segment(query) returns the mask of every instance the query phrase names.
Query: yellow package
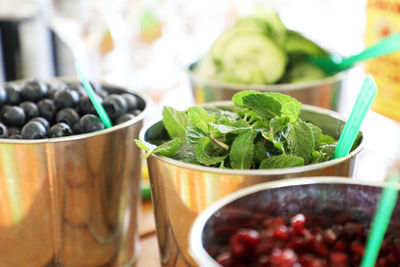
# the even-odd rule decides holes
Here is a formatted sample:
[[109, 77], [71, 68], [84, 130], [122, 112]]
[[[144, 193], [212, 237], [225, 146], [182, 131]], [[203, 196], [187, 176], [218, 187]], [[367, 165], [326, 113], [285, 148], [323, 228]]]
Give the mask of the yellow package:
[[[366, 64], [366, 73], [372, 74], [376, 81], [378, 88], [378, 93], [372, 107], [373, 110], [381, 114], [396, 120], [400, 121], [400, 51], [377, 59], [368, 61]], [[400, 32], [400, 0], [368, 0], [367, 5], [367, 21], [365, 39], [366, 45], [367, 47], [374, 44], [384, 38], [392, 34]]]

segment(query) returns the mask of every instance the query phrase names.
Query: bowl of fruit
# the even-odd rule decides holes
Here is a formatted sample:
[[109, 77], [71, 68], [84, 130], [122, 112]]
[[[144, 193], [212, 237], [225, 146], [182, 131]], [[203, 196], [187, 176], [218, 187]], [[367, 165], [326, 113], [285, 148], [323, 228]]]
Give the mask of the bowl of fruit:
[[[190, 234], [190, 251], [199, 266], [306, 266], [359, 266], [365, 250], [365, 245], [375, 210], [385, 183], [366, 182], [333, 177], [306, 178], [286, 180], [279, 183], [273, 182], [256, 185], [236, 192], [217, 202], [205, 211], [196, 219]], [[398, 201], [380, 250], [376, 266], [396, 266], [400, 264], [400, 206]], [[400, 191], [400, 185], [395, 188]]]
[[323, 176], [334, 176], [353, 177], [356, 160], [364, 145], [362, 134], [360, 133], [351, 153], [342, 158], [332, 159], [345, 119], [336, 112], [315, 106], [303, 105], [295, 99], [279, 93], [248, 91], [243, 91], [234, 95], [233, 101], [217, 102], [191, 107], [185, 111], [180, 111], [170, 107], [164, 107], [162, 120], [143, 128], [137, 144], [146, 151], [147, 162], [151, 186], [162, 264], [168, 265], [172, 261], [177, 258], [183, 262], [193, 263], [188, 252], [188, 244], [187, 235], [196, 216], [207, 207], [217, 200], [228, 194], [245, 187], [269, 181], [298, 177]]
[[142, 94], [105, 83], [92, 83], [96, 94], [112, 121], [112, 127], [106, 128], [98, 116], [85, 91], [78, 80], [68, 79], [54, 79], [45, 81], [35, 80], [24, 80], [0, 84], [0, 185], [0, 204], [3, 208], [0, 214], [0, 257], [7, 266], [101, 266], [106, 265], [121, 266], [133, 263], [138, 255], [137, 215], [140, 192], [140, 152], [133, 141], [138, 135], [148, 108], [148, 102]]
[[310, 62], [309, 57], [328, 57], [328, 52], [311, 40], [300, 33], [286, 28], [275, 11], [271, 11], [261, 16], [257, 16], [240, 18], [235, 24], [228, 28], [215, 40], [210, 49], [203, 57], [189, 66], [188, 72], [194, 97], [197, 103], [228, 100], [236, 93], [242, 90], [255, 90], [265, 92], [277, 92], [287, 94], [297, 99], [302, 103], [337, 110], [344, 79], [346, 75], [346, 71], [333, 74], [327, 74], [319, 67]]

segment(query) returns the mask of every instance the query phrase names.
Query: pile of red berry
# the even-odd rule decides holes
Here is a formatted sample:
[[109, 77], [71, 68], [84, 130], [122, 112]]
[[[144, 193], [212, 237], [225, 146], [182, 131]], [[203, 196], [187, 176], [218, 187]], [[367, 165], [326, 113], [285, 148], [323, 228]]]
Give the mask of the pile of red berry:
[[[251, 220], [252, 224], [247, 223], [229, 237], [229, 244], [207, 250], [216, 261], [224, 267], [255, 266], [306, 267], [331, 266], [335, 267], [348, 266], [359, 266], [363, 255], [368, 231], [365, 226], [359, 223], [347, 220], [346, 222], [331, 224], [325, 219], [323, 224], [316, 216], [306, 216], [299, 214], [285, 220], [281, 217], [263, 218], [258, 214]], [[400, 266], [400, 232], [389, 231], [383, 241], [376, 266]]]

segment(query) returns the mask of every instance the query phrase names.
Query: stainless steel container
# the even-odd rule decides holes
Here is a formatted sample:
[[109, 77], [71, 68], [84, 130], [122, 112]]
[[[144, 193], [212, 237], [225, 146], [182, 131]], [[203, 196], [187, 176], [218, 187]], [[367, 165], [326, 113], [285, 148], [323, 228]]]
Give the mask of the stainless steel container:
[[136, 118], [102, 131], [65, 137], [39, 140], [22, 140], [0, 139], [0, 267], [29, 266], [35, 267], [44, 266], [132, 266], [139, 254], [137, 226], [140, 203], [140, 152], [133, 140], [138, 137], [148, 105], [146, 98], [140, 94], [134, 93], [146, 107]]
[[[198, 214], [217, 200], [239, 189], [252, 185], [274, 180], [296, 177], [321, 176], [352, 176], [357, 156], [364, 146], [362, 141], [359, 146], [346, 157], [312, 165], [283, 169], [261, 170], [242, 170], [222, 169], [188, 164], [165, 157], [153, 155], [148, 158], [148, 165], [157, 230], [157, 231], [162, 266], [197, 266], [188, 253], [189, 244], [187, 238], [191, 227]], [[338, 138], [342, 126], [345, 120], [338, 113], [321, 108], [305, 105], [300, 116], [304, 120], [309, 121], [319, 126], [325, 133]], [[151, 142], [158, 139], [163, 133], [163, 123], [158, 122], [142, 130], [140, 136], [141, 140]], [[217, 106], [232, 105], [232, 102], [220, 102], [208, 105]]]
[[[199, 267], [220, 267], [205, 250], [216, 244], [218, 237], [217, 232], [222, 233], [221, 228], [229, 224], [226, 220], [228, 212], [232, 213], [235, 210], [273, 214], [279, 209], [279, 215], [284, 216], [299, 213], [318, 216], [322, 216], [329, 213], [333, 218], [335, 214], [345, 216], [352, 220], [369, 223], [372, 219], [377, 204], [379, 200], [384, 183], [378, 183], [345, 179], [337, 177], [312, 177], [314, 178], [293, 179], [282, 181], [261, 184], [243, 189], [232, 194], [219, 201], [200, 214], [194, 223], [190, 233], [190, 252]], [[398, 200], [391, 221], [391, 226], [400, 231], [400, 200]], [[236, 223], [240, 226], [240, 214], [236, 218], [229, 221], [230, 227]], [[396, 187], [400, 191], [400, 184]]]
[[295, 98], [304, 104], [312, 105], [334, 110], [338, 110], [340, 102], [340, 99], [344, 85], [344, 80], [346, 76], [347, 72], [341, 72], [335, 75], [315, 80], [286, 84], [258, 85], [252, 85], [229, 83], [220, 82], [207, 80], [199, 76], [192, 71], [195, 63], [189, 67], [188, 73], [194, 98], [196, 103], [201, 104], [201, 103], [218, 101], [231, 100], [233, 95], [238, 92], [244, 90], [252, 90], [266, 92], [274, 92], [283, 93]]

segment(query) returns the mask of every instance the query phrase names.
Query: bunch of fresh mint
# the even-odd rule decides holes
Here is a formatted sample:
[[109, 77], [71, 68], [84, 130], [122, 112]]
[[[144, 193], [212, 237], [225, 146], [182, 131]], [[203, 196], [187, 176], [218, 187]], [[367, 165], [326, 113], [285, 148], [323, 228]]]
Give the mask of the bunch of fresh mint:
[[331, 159], [336, 146], [336, 141], [333, 137], [323, 134], [321, 129], [311, 123], [303, 121], [298, 117], [302, 106], [300, 102], [288, 96], [277, 93], [263, 93], [252, 91], [243, 91], [233, 95], [233, 102], [235, 106], [218, 108], [214, 107], [206, 109], [198, 106], [190, 107], [185, 113], [170, 107], [165, 107], [163, 111], [163, 125], [172, 139], [158, 146], [134, 140], [138, 146], [146, 151], [145, 158], [154, 153], [189, 163], [223, 168], [242, 169], [265, 169], [293, 167], [316, 163]]

